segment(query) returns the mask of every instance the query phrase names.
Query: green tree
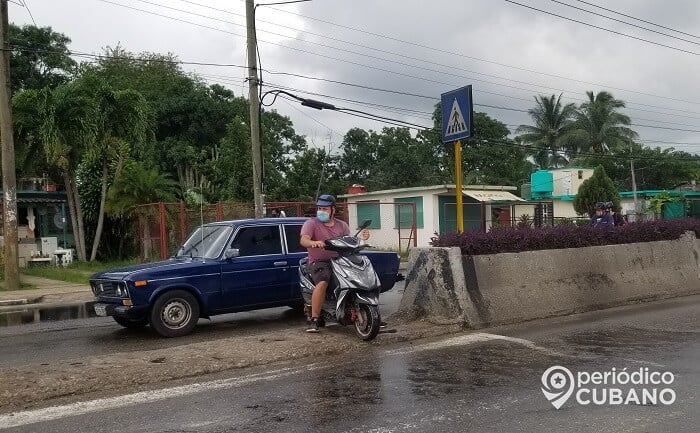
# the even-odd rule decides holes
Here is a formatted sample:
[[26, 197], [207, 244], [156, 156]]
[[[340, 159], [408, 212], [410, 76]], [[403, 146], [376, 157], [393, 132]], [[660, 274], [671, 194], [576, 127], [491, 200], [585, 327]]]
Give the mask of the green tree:
[[581, 215], [590, 215], [594, 208], [595, 202], [602, 202], [611, 201], [616, 209], [619, 209], [620, 199], [618, 192], [615, 187], [612, 180], [607, 175], [603, 166], [598, 166], [594, 171], [593, 175], [582, 183], [574, 200], [574, 208], [577, 213]]
[[[164, 201], [175, 201], [180, 189], [177, 182], [153, 168], [147, 168], [141, 163], [131, 160], [125, 160], [123, 169], [109, 189], [107, 198], [106, 209], [107, 214], [113, 218], [121, 219], [130, 222], [134, 221], [135, 211], [139, 205]], [[138, 223], [140, 227], [140, 232], [144, 234], [144, 239], [150, 239], [148, 219], [139, 218]], [[142, 243], [141, 259], [146, 260], [150, 259], [149, 254], [150, 248], [146, 243]]]
[[596, 94], [587, 91], [588, 101], [581, 104], [575, 114], [573, 128], [563, 139], [569, 150], [570, 155], [574, 156], [582, 153], [609, 153], [631, 146], [632, 140], [637, 137], [637, 133], [628, 127], [631, 123], [630, 118], [618, 111], [626, 106], [623, 101], [615, 99], [608, 91], [602, 91]]
[[215, 163], [221, 151], [219, 144], [227, 132], [227, 126], [236, 116], [247, 123], [248, 107], [246, 99], [234, 97], [232, 92], [218, 85], [208, 86], [198, 78], [184, 72], [175, 56], [150, 53], [133, 54], [118, 46], [105, 50], [104, 56], [95, 65], [83, 65], [83, 74], [88, 73], [102, 78], [116, 90], [135, 90], [142, 94], [150, 105], [153, 118], [154, 139], [140, 144], [134, 151], [134, 157], [146, 162], [148, 166], [157, 166], [163, 172], [178, 180], [183, 190], [194, 188], [200, 189], [216, 200], [221, 189], [211, 184]]
[[632, 191], [630, 159], [634, 159], [635, 175], [638, 190], [653, 190], [672, 189], [680, 184], [694, 180], [700, 180], [700, 156], [670, 148], [662, 149], [658, 147], [654, 148], [644, 146], [638, 143], [634, 143], [626, 149], [621, 149], [609, 155], [592, 155], [585, 158], [577, 158], [577, 163], [586, 166], [594, 166], [602, 165], [608, 175], [613, 181], [619, 191]]
[[94, 261], [100, 244], [104, 223], [108, 187], [111, 182], [110, 167], [112, 162], [117, 161], [114, 176], [118, 177], [124, 160], [130, 156], [132, 147], [136, 144], [146, 141], [152, 125], [148, 105], [145, 99], [139, 92], [132, 90], [116, 90], [99, 78], [88, 76], [81, 77], [79, 84], [85, 87], [91, 94], [91, 115], [88, 119], [90, 126], [94, 131], [94, 139], [83, 157], [98, 161], [101, 167], [99, 208], [90, 257], [90, 261]]
[[563, 105], [561, 101], [562, 93], [557, 98], [554, 94], [548, 97], [543, 95], [535, 96], [537, 107], [527, 110], [535, 125], [520, 125], [516, 131], [521, 134], [517, 138], [521, 141], [530, 145], [532, 149], [528, 152], [533, 158], [539, 168], [546, 169], [552, 167], [557, 168], [567, 162], [561, 153], [562, 147], [562, 139], [572, 128], [573, 124], [572, 119], [575, 113], [576, 107], [572, 103]]
[[10, 49], [11, 87], [13, 93], [21, 90], [34, 89], [40, 89], [46, 87], [52, 88], [69, 81], [77, 63], [71, 58], [68, 45], [71, 41], [68, 37], [61, 33], [54, 32], [51, 27], [40, 27], [25, 25], [20, 27], [10, 23], [9, 34]]
[[86, 260], [84, 221], [76, 174], [78, 166], [85, 151], [94, 140], [95, 132], [93, 126], [93, 99], [79, 86], [73, 83], [68, 83], [52, 89], [47, 87], [39, 90], [29, 90], [18, 93], [13, 99], [14, 120], [21, 137], [31, 138], [25, 145], [40, 148], [45, 161], [58, 172], [65, 186], [75, 241], [77, 255], [80, 260]]

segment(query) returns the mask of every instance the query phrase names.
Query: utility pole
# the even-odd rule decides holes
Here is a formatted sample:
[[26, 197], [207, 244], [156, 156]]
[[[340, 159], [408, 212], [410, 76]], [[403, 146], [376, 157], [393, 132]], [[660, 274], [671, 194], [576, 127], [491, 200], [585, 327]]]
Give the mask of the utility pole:
[[260, 132], [260, 105], [258, 88], [259, 84], [257, 62], [256, 55], [257, 51], [257, 47], [255, 23], [255, 9], [253, 0], [246, 0], [247, 44], [249, 94], [251, 141], [251, 155], [253, 175], [253, 186], [255, 213], [255, 218], [263, 218], [262, 181], [262, 150]]
[[15, 160], [10, 99], [10, 66], [8, 0], [0, 0], [0, 46], [2, 50], [2, 58], [0, 62], [0, 141], [2, 161], [3, 216], [4, 256], [4, 277], [6, 290], [16, 290], [20, 288], [18, 258], [18, 228]]
[[635, 173], [634, 166], [634, 161], [631, 157], [630, 161], [631, 177], [633, 197], [634, 215], [634, 221], [637, 221], [638, 204], [637, 199], [637, 189]]

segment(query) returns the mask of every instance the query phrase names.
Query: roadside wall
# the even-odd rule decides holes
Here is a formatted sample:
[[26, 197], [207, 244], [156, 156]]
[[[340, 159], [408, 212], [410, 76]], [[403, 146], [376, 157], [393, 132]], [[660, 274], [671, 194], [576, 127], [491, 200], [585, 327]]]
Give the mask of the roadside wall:
[[472, 256], [462, 256], [458, 248], [427, 248], [410, 250], [405, 290], [397, 315], [406, 319], [424, 318], [437, 323], [459, 323], [467, 327], [477, 328], [604, 308], [636, 302], [700, 293], [700, 242], [691, 231], [678, 240], [579, 248]]

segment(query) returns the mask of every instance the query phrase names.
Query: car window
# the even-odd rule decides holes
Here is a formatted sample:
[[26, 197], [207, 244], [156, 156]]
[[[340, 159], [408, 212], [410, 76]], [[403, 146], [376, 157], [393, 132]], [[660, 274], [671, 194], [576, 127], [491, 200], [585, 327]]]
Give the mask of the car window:
[[268, 225], [270, 226], [241, 227], [232, 242], [231, 247], [239, 250], [239, 257], [275, 254], [282, 254], [282, 247], [279, 228], [279, 225]]
[[218, 225], [212, 226], [205, 226], [197, 228], [179, 250], [175, 256], [178, 257], [216, 258], [220, 255], [223, 248], [230, 236], [232, 228], [228, 226]]
[[306, 248], [302, 247], [299, 242], [300, 242], [300, 234], [302, 226], [300, 225], [285, 225], [284, 228], [286, 239], [288, 251], [290, 253], [302, 252], [306, 252]]

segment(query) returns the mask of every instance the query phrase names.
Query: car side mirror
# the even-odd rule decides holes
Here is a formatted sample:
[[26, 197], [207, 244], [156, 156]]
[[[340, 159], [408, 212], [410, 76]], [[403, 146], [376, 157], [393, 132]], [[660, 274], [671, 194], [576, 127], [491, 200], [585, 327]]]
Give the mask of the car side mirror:
[[236, 248], [230, 248], [225, 251], [225, 258], [228, 259], [234, 258], [240, 256], [240, 250]]

